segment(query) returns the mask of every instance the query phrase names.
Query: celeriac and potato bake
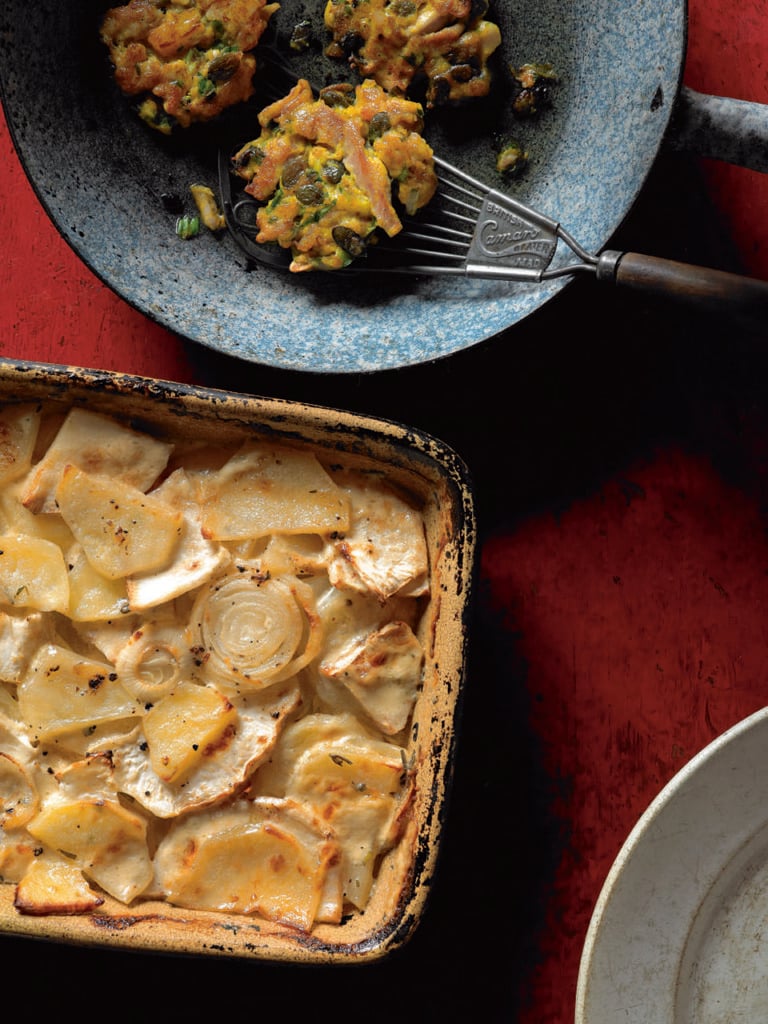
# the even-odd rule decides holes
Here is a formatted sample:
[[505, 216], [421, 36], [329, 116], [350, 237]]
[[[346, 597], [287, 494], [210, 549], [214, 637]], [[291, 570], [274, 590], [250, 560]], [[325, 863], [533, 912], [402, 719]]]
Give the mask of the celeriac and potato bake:
[[37, 403], [0, 409], [0, 876], [15, 887], [15, 908], [23, 915], [73, 915], [94, 913], [107, 897], [135, 907], [150, 899], [197, 910], [253, 915], [305, 932], [368, 905], [383, 855], [397, 845], [411, 813], [415, 785], [407, 741], [426, 656], [418, 629], [430, 591], [430, 565], [421, 513], [411, 497], [388, 486], [382, 475], [342, 466], [300, 446], [254, 438], [221, 446], [146, 432], [110, 415], [75, 406], [64, 412]]

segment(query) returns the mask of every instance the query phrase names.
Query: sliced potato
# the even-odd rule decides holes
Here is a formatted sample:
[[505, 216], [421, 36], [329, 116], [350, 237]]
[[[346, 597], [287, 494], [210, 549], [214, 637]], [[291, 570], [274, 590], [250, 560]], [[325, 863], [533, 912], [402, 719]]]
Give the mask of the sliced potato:
[[20, 763], [10, 756], [0, 751], [0, 828], [10, 831], [23, 827], [37, 811], [39, 797], [29, 767]]
[[217, 475], [211, 478], [203, 504], [203, 531], [208, 538], [223, 540], [253, 539], [270, 534], [321, 534], [347, 530], [349, 523], [349, 503], [347, 495], [334, 482], [313, 455], [288, 449], [263, 446], [253, 443], [246, 445], [224, 465]]
[[49, 855], [32, 859], [25, 873], [17, 885], [14, 906], [22, 914], [39, 916], [52, 914], [69, 915], [89, 913], [104, 903], [104, 899], [93, 891], [77, 865], [60, 857]]
[[133, 717], [138, 714], [138, 706], [120, 685], [113, 665], [86, 658], [57, 644], [45, 644], [32, 661], [29, 672], [18, 688], [20, 714], [36, 738], [46, 740], [77, 729], [87, 729], [99, 723]]
[[165, 819], [207, 806], [237, 792], [249, 779], [258, 765], [268, 757], [285, 722], [300, 706], [301, 692], [296, 680], [238, 697], [230, 696], [238, 712], [237, 726], [229, 742], [219, 744], [206, 753], [180, 785], [165, 783], [151, 765], [147, 742], [116, 744], [110, 749], [115, 782], [119, 789], [157, 817]]
[[52, 803], [43, 809], [28, 825], [29, 833], [53, 850], [62, 852], [72, 857], [85, 874], [116, 899], [128, 904], [146, 889], [152, 880], [153, 872], [146, 839], [147, 825], [143, 818], [112, 800], [83, 799], [70, 802]]
[[117, 579], [162, 568], [169, 562], [179, 541], [183, 524], [183, 514], [152, 495], [146, 495], [134, 486], [106, 476], [90, 474], [70, 464], [64, 470], [56, 490], [56, 497], [62, 516], [83, 548], [86, 556], [96, 570], [109, 579]]
[[241, 913], [254, 913], [309, 931], [326, 892], [326, 877], [336, 854], [335, 846], [319, 823], [294, 802], [263, 800], [250, 805], [243, 803], [234, 810], [216, 811], [183, 819], [161, 844], [156, 857], [157, 877], [169, 901], [180, 906]]
[[340, 868], [345, 899], [359, 908], [364, 907], [370, 895], [378, 856], [394, 844], [411, 788], [404, 767], [404, 751], [394, 744], [377, 739], [352, 715], [309, 714], [286, 728], [270, 763], [257, 774], [254, 792], [286, 797], [308, 806], [332, 829], [341, 851]]
[[366, 905], [372, 888], [378, 856], [396, 842], [399, 817], [401, 785], [398, 780], [403, 774], [403, 766], [398, 754], [397, 761], [374, 740], [369, 747], [364, 742], [321, 743], [300, 757], [287, 791], [288, 796], [301, 801], [307, 801], [332, 829], [341, 849], [341, 865], [343, 890], [346, 900], [361, 909]]
[[268, 918], [282, 920], [308, 931], [312, 925], [322, 890], [318, 862], [301, 845], [292, 834], [274, 828], [255, 825], [208, 837], [197, 848], [194, 864], [190, 866], [179, 887], [168, 894], [170, 901], [179, 905], [207, 909], [245, 913], [259, 912]]
[[39, 845], [25, 830], [8, 832], [0, 827], [0, 879], [9, 883], [18, 883], [27, 872], [39, 853]]
[[144, 734], [149, 746], [150, 763], [162, 781], [173, 783], [181, 781], [195, 765], [226, 741], [226, 734], [232, 734], [237, 717], [237, 711], [227, 698], [213, 688], [189, 683], [179, 683], [148, 712], [143, 722]]
[[69, 582], [63, 553], [57, 545], [49, 541], [17, 534], [0, 536], [0, 603], [10, 606], [66, 613], [69, 607]]
[[42, 514], [34, 514], [22, 504], [20, 498], [21, 482], [18, 481], [0, 490], [0, 521], [3, 525], [3, 532], [11, 534], [20, 534], [49, 541], [56, 544], [65, 552], [74, 541], [71, 531], [60, 515], [54, 513]]
[[56, 512], [55, 492], [61, 474], [67, 465], [75, 464], [88, 473], [111, 476], [143, 491], [151, 487], [165, 468], [173, 446], [124, 426], [113, 418], [83, 409], [74, 408], [67, 415], [53, 441], [40, 461], [33, 467], [28, 475], [21, 495], [23, 504], [34, 512]]
[[290, 535], [280, 534], [271, 536], [260, 542], [263, 546], [257, 554], [252, 555], [253, 560], [258, 562], [262, 570], [273, 575], [291, 575], [299, 577], [311, 577], [324, 571], [327, 559], [328, 547], [323, 538], [316, 534], [296, 534]]
[[109, 579], [95, 569], [87, 558], [83, 546], [76, 542], [67, 552], [67, 564], [69, 576], [70, 601], [68, 616], [75, 622], [100, 622], [120, 617], [129, 611], [128, 599], [125, 579]]
[[26, 474], [30, 469], [34, 447], [40, 424], [41, 416], [38, 408], [30, 405], [11, 406], [0, 411], [0, 484], [4, 485]]

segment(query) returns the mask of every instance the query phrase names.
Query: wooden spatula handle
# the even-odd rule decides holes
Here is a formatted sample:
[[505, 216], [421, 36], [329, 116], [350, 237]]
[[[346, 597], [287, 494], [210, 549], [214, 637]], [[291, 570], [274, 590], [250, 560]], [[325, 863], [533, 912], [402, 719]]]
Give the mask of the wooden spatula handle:
[[732, 316], [752, 327], [768, 330], [768, 282], [732, 273], [641, 254], [605, 252], [600, 257], [597, 280], [612, 282], [618, 286], [693, 303], [698, 310]]

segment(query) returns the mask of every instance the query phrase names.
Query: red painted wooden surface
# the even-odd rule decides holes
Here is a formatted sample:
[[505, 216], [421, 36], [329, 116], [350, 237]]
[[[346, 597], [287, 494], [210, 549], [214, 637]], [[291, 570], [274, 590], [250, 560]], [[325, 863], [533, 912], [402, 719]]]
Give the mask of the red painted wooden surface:
[[545, 516], [486, 543], [483, 569], [492, 581], [493, 602], [521, 636], [521, 654], [529, 663], [528, 688], [533, 696], [531, 726], [542, 737], [548, 776], [567, 781], [565, 792], [553, 791], [554, 815], [569, 823], [569, 839], [556, 872], [543, 945], [548, 953], [535, 975], [533, 1004], [522, 1020], [534, 1022], [567, 1020], [565, 991], [572, 995], [585, 927], [597, 894], [627, 832], [662, 787], [689, 758], [727, 728], [767, 702], [768, 623], [755, 610], [768, 608], [768, 549], [764, 519], [755, 497], [729, 485], [708, 461], [677, 449], [659, 452], [655, 458], [627, 467], [596, 494], [576, 503], [558, 518]]
[[[709, 94], [768, 104], [768, 14], [764, 0], [746, 0], [738, 5], [731, 0], [699, 0], [690, 4], [690, 26], [686, 81], [690, 87]], [[768, 196], [763, 175], [740, 168], [711, 162], [704, 168], [710, 188], [737, 244], [747, 271], [754, 276], [768, 280], [768, 245], [764, 229], [768, 221]]]
[[[473, 792], [459, 771], [455, 818], [449, 820], [450, 853], [422, 932], [391, 970], [323, 979], [329, 1016], [347, 1016], [344, 994], [373, 995], [386, 1011], [364, 1010], [369, 1021], [408, 1015], [405, 1008], [474, 1010], [478, 1019], [565, 1024], [572, 1018], [580, 952], [595, 900], [614, 856], [645, 806], [687, 760], [724, 729], [765, 703], [768, 588], [768, 423], [757, 383], [745, 398], [720, 388], [712, 337], [708, 338], [710, 364], [702, 371], [696, 339], [685, 338], [691, 373], [679, 354], [673, 369], [681, 390], [671, 394], [658, 381], [671, 372], [664, 349], [667, 318], [643, 304], [626, 319], [618, 301], [605, 312], [564, 301], [539, 320], [548, 329], [576, 330], [573, 344], [554, 345], [553, 366], [519, 348], [513, 370], [492, 350], [434, 368], [439, 386], [409, 405], [399, 403], [397, 381], [430, 387], [429, 374], [388, 376], [380, 389], [370, 379], [324, 382], [242, 368], [189, 346], [126, 305], [84, 267], [52, 228], [21, 171], [0, 116], [2, 260], [0, 264], [0, 354], [273, 393], [406, 418], [477, 458], [481, 508], [490, 510], [482, 535], [480, 575], [481, 642], [496, 623], [505, 637], [494, 639], [517, 666], [510, 684], [524, 687], [508, 732], [525, 750], [489, 749], [481, 711], [497, 714], [490, 694], [505, 686], [511, 663], [480, 660], [461, 748], [474, 756], [502, 820], [509, 816], [516, 852], [455, 842], [473, 825], [495, 834], [499, 819], [472, 822]], [[693, 0], [686, 81], [697, 90], [768, 102], [768, 8], [759, 0], [736, 5], [730, 0]], [[768, 180], [734, 168], [702, 166], [706, 188], [749, 272], [768, 279]], [[526, 461], [532, 496], [526, 515], [505, 521], [499, 510], [514, 490], [484, 470], [489, 446], [508, 453], [511, 466]], [[552, 483], [537, 488], [549, 470], [567, 474], [571, 437], [606, 451], [600, 471], [563, 498]], [[505, 372], [513, 385], [521, 365], [548, 380], [547, 405], [531, 403], [524, 418], [502, 407]], [[225, 983], [252, 986], [265, 976], [218, 965], [191, 969], [221, 994]], [[675, 430], [657, 432], [657, 419], [642, 420], [641, 404], [664, 391]], [[430, 959], [444, 932], [457, 962], [444, 976]], [[622, 450], [615, 433], [634, 415], [639, 443]], [[518, 792], [507, 785], [516, 758], [526, 761]], [[628, 343], [636, 362], [628, 375], [615, 351]], [[485, 411], [482, 395], [491, 368], [496, 404]], [[69, 961], [63, 952], [45, 960], [47, 972]], [[297, 988], [320, 985], [318, 974], [308, 974]], [[166, 962], [164, 977], [190, 977]], [[284, 973], [269, 984], [297, 987]], [[644, 338], [632, 336], [635, 323], [652, 331]], [[414, 984], [411, 1003], [397, 985]], [[568, 388], [585, 387], [582, 405]], [[516, 380], [521, 404], [529, 382]], [[486, 411], [496, 431], [484, 437]], [[540, 350], [549, 342], [531, 330]]]

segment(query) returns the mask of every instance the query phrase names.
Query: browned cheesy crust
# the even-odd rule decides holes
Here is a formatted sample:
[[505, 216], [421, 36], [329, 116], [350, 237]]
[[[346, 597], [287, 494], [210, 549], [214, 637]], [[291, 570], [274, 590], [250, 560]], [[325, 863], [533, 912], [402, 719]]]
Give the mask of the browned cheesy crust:
[[253, 93], [252, 79], [257, 64], [252, 53], [279, 4], [257, 0], [131, 0], [127, 4], [109, 9], [102, 23], [100, 36], [109, 49], [118, 86], [128, 95], [144, 97], [139, 108], [140, 116], [151, 126], [167, 134], [177, 124], [182, 127], [214, 118], [226, 108], [248, 99]]
[[490, 87], [489, 58], [501, 43], [499, 27], [483, 18], [488, 4], [474, 0], [329, 0], [325, 9], [325, 23], [335, 39], [326, 52], [331, 56], [348, 59], [361, 75], [374, 78], [385, 90], [398, 94], [406, 94], [418, 76], [426, 80], [427, 106], [487, 95]]
[[393, 186], [399, 203], [411, 215], [431, 200], [437, 185], [431, 149], [420, 133], [422, 125], [422, 106], [409, 100], [388, 95], [371, 79], [355, 87], [344, 85], [328, 87], [316, 98], [307, 82], [302, 80], [282, 99], [264, 109], [259, 116], [261, 135], [241, 148], [234, 158], [235, 172], [247, 181], [246, 192], [267, 204], [258, 210], [258, 243], [275, 242], [293, 252], [292, 271], [343, 268], [363, 252], [377, 226], [391, 237], [403, 228], [393, 203]]

